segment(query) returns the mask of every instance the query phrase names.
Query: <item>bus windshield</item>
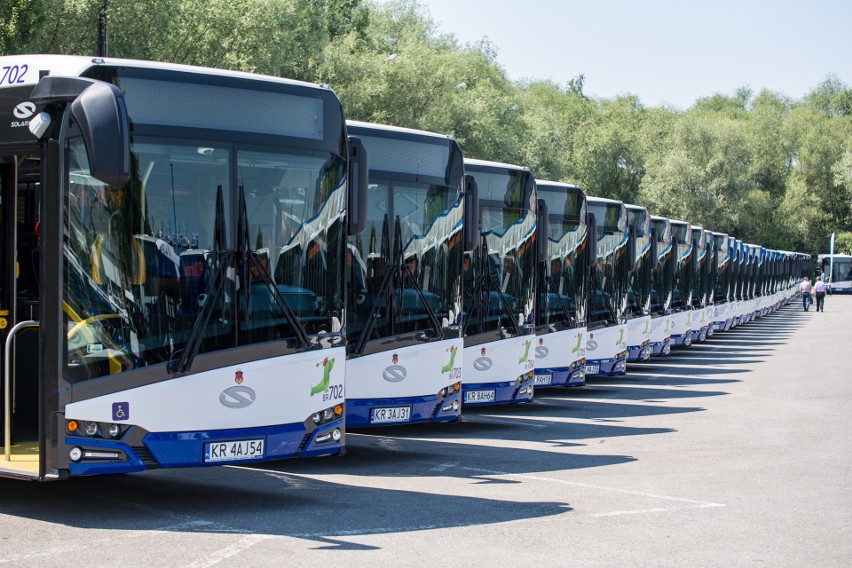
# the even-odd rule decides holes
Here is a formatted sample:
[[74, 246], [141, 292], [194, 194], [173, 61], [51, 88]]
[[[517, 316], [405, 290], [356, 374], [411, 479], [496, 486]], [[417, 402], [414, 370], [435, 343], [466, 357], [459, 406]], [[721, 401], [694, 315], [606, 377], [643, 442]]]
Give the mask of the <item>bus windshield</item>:
[[367, 210], [367, 227], [363, 234], [348, 239], [346, 260], [350, 283], [350, 307], [347, 324], [350, 353], [360, 352], [369, 341], [411, 332], [430, 331], [432, 337], [441, 338], [447, 326], [454, 325], [460, 312], [462, 188], [463, 169], [461, 150], [451, 138], [350, 126], [349, 132], [359, 137], [365, 145], [370, 161], [370, 179]]
[[527, 333], [518, 326], [530, 324], [526, 319], [533, 317], [533, 307], [535, 256], [535, 210], [536, 186], [531, 172], [525, 169], [505, 167], [498, 165], [466, 165], [464, 170], [474, 177], [478, 186], [483, 246], [466, 252], [464, 262], [464, 285], [466, 317], [465, 334], [469, 336], [490, 331], [506, 330], [514, 334]]
[[674, 268], [673, 251], [671, 240], [671, 230], [669, 221], [664, 218], [652, 218], [652, 224], [657, 240], [658, 257], [653, 269], [652, 281], [653, 285], [651, 296], [651, 313], [655, 315], [667, 315], [671, 307], [672, 285]]
[[845, 255], [834, 255], [832, 263], [831, 255], [827, 255], [821, 259], [821, 265], [822, 273], [830, 278], [831, 283], [849, 282], [852, 281], [852, 257]]
[[171, 141], [135, 138], [132, 148], [133, 176], [125, 188], [108, 187], [84, 174], [89, 167], [81, 138], [69, 140], [69, 173], [66, 197], [64, 309], [68, 328], [68, 371], [75, 381], [170, 361], [183, 350], [192, 334], [201, 334], [199, 353], [255, 343], [326, 333], [340, 327], [342, 292], [342, 232], [344, 163], [340, 157], [321, 151], [288, 152], [282, 149], [240, 149], [207, 141]]
[[651, 259], [650, 232], [650, 217], [646, 209], [635, 207], [627, 208], [629, 226], [634, 227], [636, 237], [635, 246], [635, 264], [630, 269], [630, 275], [628, 285], [628, 313], [635, 317], [650, 314], [652, 264], [656, 263], [656, 259]]
[[551, 185], [546, 182], [537, 182], [537, 196], [547, 204], [549, 227], [547, 257], [540, 260], [539, 288], [536, 325], [557, 325], [564, 324], [575, 326], [585, 319], [585, 296], [586, 280], [583, 276], [586, 269], [586, 203], [584, 194], [578, 186]]
[[673, 246], [675, 250], [675, 265], [672, 304], [672, 310], [679, 311], [688, 308], [691, 304], [693, 289], [694, 270], [693, 263], [693, 250], [691, 240], [691, 229], [687, 223], [677, 222], [672, 222]]
[[589, 199], [588, 212], [594, 215], [597, 228], [597, 263], [592, 269], [592, 277], [590, 295], [592, 300], [588, 319], [590, 323], [601, 323], [607, 325], [615, 325], [622, 322], [627, 305], [627, 284], [629, 268], [627, 262], [627, 217], [624, 205], [620, 202], [613, 202]]

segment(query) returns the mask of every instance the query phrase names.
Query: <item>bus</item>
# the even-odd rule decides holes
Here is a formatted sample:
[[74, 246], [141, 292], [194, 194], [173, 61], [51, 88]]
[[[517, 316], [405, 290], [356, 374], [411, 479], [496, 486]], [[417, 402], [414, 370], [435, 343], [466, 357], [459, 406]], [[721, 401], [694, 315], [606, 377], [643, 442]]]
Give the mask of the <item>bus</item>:
[[818, 265], [820, 268], [820, 273], [830, 286], [830, 293], [852, 293], [852, 256], [845, 254], [822, 254], [818, 256]]
[[704, 232], [704, 244], [708, 257], [706, 266], [707, 274], [705, 284], [706, 305], [705, 309], [706, 313], [705, 320], [707, 324], [707, 337], [713, 336], [714, 330], [714, 315], [715, 311], [714, 300], [714, 291], [717, 274], [718, 258], [714, 240], [713, 232], [705, 229]]
[[763, 275], [765, 255], [765, 249], [761, 246], [756, 244], [752, 246], [752, 251], [754, 258], [753, 262], [752, 275], [753, 280], [752, 285], [753, 309], [752, 307], [753, 319], [761, 318], [765, 313], [764, 307], [766, 299], [764, 296], [764, 275]]
[[651, 218], [646, 208], [627, 204], [629, 240], [628, 246], [632, 248], [629, 270], [627, 320], [628, 361], [646, 361], [650, 359], [653, 352], [651, 345], [651, 309], [652, 269], [657, 260], [653, 254], [657, 246], [652, 246], [651, 229]]
[[0, 213], [2, 220], [0, 304], [4, 378], [4, 452], [0, 476], [42, 480], [192, 466], [206, 466], [338, 454], [345, 443], [344, 253], [346, 234], [359, 231], [358, 199], [366, 181], [366, 157], [357, 141], [347, 139], [342, 104], [328, 87], [250, 74], [142, 61], [45, 55], [0, 57], [4, 80], [0, 93]]
[[707, 309], [710, 304], [708, 287], [709, 279], [709, 271], [712, 261], [712, 248], [708, 249], [704, 228], [697, 225], [692, 225], [690, 239], [694, 253], [693, 269], [694, 267], [692, 300], [693, 318], [693, 323], [691, 331], [691, 343], [704, 342], [708, 335], [710, 316]]
[[458, 144], [451, 136], [389, 126], [349, 121], [347, 130], [364, 145], [370, 158], [368, 194], [365, 232], [349, 237], [345, 254], [350, 276], [346, 327], [348, 344], [347, 357], [346, 423], [349, 428], [410, 423], [455, 421], [461, 412], [462, 337], [460, 323], [463, 244], [463, 156]]
[[465, 231], [471, 230], [470, 246], [465, 250], [463, 271], [464, 349], [463, 364], [463, 406], [472, 406], [529, 402], [534, 396], [535, 344], [534, 297], [535, 291], [537, 200], [534, 176], [528, 168], [509, 164], [470, 159], [465, 159], [464, 167], [478, 193], [479, 225], [466, 224]]
[[626, 374], [627, 364], [627, 317], [629, 262], [627, 211], [622, 202], [603, 198], [589, 197], [587, 201], [589, 216], [588, 224], [590, 228], [594, 227], [591, 242], [596, 242], [596, 259], [589, 272], [589, 310], [587, 316], [588, 339], [586, 345], [587, 360], [585, 366], [586, 376]]
[[746, 252], [744, 244], [740, 239], [733, 238], [733, 247], [734, 251], [733, 256], [732, 287], [733, 301], [732, 328], [736, 327], [744, 323], [745, 307], [745, 278]]
[[672, 302], [672, 322], [671, 337], [672, 347], [690, 346], [692, 342], [692, 330], [695, 324], [692, 302], [694, 273], [694, 251], [691, 238], [692, 231], [689, 223], [672, 219], [672, 241], [675, 263]]
[[674, 277], [674, 252], [672, 241], [671, 223], [667, 218], [656, 216], [651, 216], [652, 244], [656, 245], [656, 262], [653, 268], [652, 280], [651, 303], [650, 309], [652, 317], [651, 326], [651, 339], [652, 355], [657, 356], [668, 356], [671, 351], [671, 312], [672, 288]]
[[580, 187], [556, 182], [536, 180], [539, 205], [537, 229], [538, 251], [537, 300], [535, 308], [536, 338], [534, 387], [579, 386], [585, 384], [586, 276], [588, 268], [588, 233], [586, 223], [586, 196]]
[[732, 322], [732, 257], [732, 240], [727, 233], [712, 232], [715, 252], [716, 274], [713, 289], [713, 317], [712, 324], [714, 332], [725, 331], [730, 329]]

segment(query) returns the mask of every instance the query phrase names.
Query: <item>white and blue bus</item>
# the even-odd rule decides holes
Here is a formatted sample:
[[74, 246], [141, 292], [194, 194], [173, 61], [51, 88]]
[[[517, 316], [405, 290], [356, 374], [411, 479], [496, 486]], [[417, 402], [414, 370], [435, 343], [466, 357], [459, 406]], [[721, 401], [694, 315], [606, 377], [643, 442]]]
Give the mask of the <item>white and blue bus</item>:
[[578, 186], [548, 181], [536, 180], [539, 205], [537, 229], [538, 257], [537, 299], [536, 305], [535, 388], [557, 386], [566, 387], [579, 386], [585, 383], [586, 292], [589, 242], [586, 221], [586, 196]]
[[463, 285], [464, 301], [464, 336], [463, 405], [470, 406], [529, 402], [534, 395], [535, 343], [534, 311], [537, 204], [535, 179], [528, 168], [502, 163], [465, 159], [465, 173], [473, 178], [478, 192], [480, 227], [468, 223], [464, 229], [480, 236], [465, 253]]
[[820, 268], [820, 273], [830, 286], [831, 293], [852, 293], [852, 256], [845, 254], [822, 254], [818, 256], [818, 265]]
[[731, 327], [734, 328], [744, 323], [745, 307], [745, 275], [746, 253], [744, 244], [740, 239], [733, 238], [732, 273], [732, 322]]
[[365, 233], [349, 237], [346, 255], [350, 278], [346, 327], [348, 341], [346, 417], [348, 427], [378, 426], [391, 424], [454, 421], [460, 416], [462, 371], [461, 292], [463, 245], [463, 158], [458, 144], [451, 136], [381, 125], [349, 121], [349, 134], [359, 139], [371, 157]]
[[651, 358], [653, 351], [651, 344], [652, 332], [651, 300], [652, 284], [652, 270], [657, 261], [654, 254], [657, 248], [652, 242], [651, 227], [651, 217], [646, 208], [627, 204], [629, 239], [628, 246], [632, 247], [628, 286], [627, 327], [628, 361], [645, 361]]
[[671, 340], [673, 347], [689, 346], [692, 342], [692, 330], [695, 324], [692, 302], [693, 290], [693, 281], [695, 276], [694, 261], [694, 251], [691, 239], [692, 230], [688, 222], [672, 220], [672, 243], [675, 261], [672, 303], [672, 317]]
[[652, 317], [651, 326], [651, 343], [653, 356], [668, 356], [671, 351], [671, 313], [672, 287], [674, 279], [675, 253], [672, 243], [671, 223], [667, 218], [656, 216], [651, 216], [652, 243], [656, 243], [656, 262], [653, 268], [652, 279], [651, 304], [650, 308]]
[[0, 475], [41, 480], [162, 468], [244, 463], [340, 453], [344, 443], [344, 256], [346, 233], [359, 230], [356, 216], [346, 214], [357, 198], [366, 163], [358, 142], [348, 140], [340, 101], [328, 87], [256, 75], [158, 63], [81, 57], [23, 55], [0, 58], [4, 81], [0, 89], [0, 261], [0, 316], [5, 391], [4, 408], [4, 455]]
[[622, 202], [603, 198], [589, 197], [587, 201], [589, 216], [588, 224], [593, 237], [590, 241], [596, 242], [596, 259], [589, 272], [589, 308], [587, 314], [588, 338], [586, 344], [586, 359], [585, 370], [587, 377], [597, 375], [617, 375], [627, 373], [627, 314], [629, 266], [629, 259], [627, 210]]
[[712, 324], [714, 332], [725, 331], [730, 329], [732, 322], [732, 247], [731, 238], [726, 233], [712, 232], [715, 251], [715, 260], [716, 272], [713, 290], [713, 315]]
[[691, 339], [692, 343], [705, 341], [711, 328], [710, 322], [712, 318], [712, 309], [709, 296], [709, 276], [712, 259], [712, 247], [708, 247], [703, 227], [692, 224], [690, 236], [694, 255], [693, 266], [694, 270], [692, 302], [693, 316], [693, 323], [691, 331]]

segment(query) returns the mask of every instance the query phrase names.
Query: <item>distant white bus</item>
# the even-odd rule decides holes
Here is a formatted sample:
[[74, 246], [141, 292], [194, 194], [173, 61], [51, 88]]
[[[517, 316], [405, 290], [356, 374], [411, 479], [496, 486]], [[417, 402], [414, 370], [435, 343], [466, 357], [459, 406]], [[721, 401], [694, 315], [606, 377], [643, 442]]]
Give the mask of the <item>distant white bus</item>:
[[827, 275], [830, 284], [831, 292], [852, 293], [852, 256], [844, 254], [823, 254], [818, 256], [818, 263], [823, 275]]

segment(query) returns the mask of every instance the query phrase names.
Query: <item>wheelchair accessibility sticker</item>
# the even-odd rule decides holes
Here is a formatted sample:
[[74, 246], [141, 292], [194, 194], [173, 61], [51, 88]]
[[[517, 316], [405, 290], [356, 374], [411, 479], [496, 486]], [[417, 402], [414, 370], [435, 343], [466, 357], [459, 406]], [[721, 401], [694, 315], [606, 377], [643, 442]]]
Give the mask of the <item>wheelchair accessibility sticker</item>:
[[112, 404], [112, 418], [114, 422], [120, 421], [124, 421], [129, 420], [129, 402], [118, 402]]

